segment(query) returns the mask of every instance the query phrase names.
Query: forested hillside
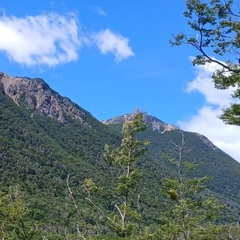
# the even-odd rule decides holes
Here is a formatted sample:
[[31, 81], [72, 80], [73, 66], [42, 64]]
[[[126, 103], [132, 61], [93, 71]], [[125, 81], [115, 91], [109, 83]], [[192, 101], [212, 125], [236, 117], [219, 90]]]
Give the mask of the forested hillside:
[[[236, 200], [240, 198], [240, 191], [239, 187], [240, 179], [240, 164], [218, 148], [204, 136], [196, 133], [186, 132], [179, 129], [175, 129], [170, 131], [164, 131], [165, 127], [164, 125], [158, 130], [154, 130], [150, 127], [139, 136], [141, 140], [146, 139], [150, 142], [148, 149], [148, 153], [145, 160], [140, 161], [145, 170], [148, 169], [148, 178], [153, 179], [151, 184], [156, 184], [156, 188], [165, 176], [171, 175], [173, 176], [177, 174], [174, 167], [165, 159], [164, 155], [167, 154], [173, 158], [177, 158], [179, 153], [177, 147], [175, 146], [181, 144], [182, 133], [184, 134], [185, 144], [182, 154], [184, 159], [189, 162], [198, 164], [197, 168], [188, 175], [191, 177], [197, 176], [199, 177], [208, 176], [212, 179], [207, 184], [210, 190], [216, 194], [219, 198], [224, 200], [232, 211], [232, 213], [227, 217], [234, 219], [238, 219], [238, 217], [240, 206], [240, 201]], [[113, 129], [117, 130], [121, 129], [122, 123], [115, 122], [110, 125]], [[146, 120], [150, 126], [152, 123]]]
[[[6, 209], [10, 209], [17, 220], [19, 207], [23, 203], [27, 208], [26, 213], [20, 222], [10, 221], [1, 226], [7, 234], [13, 234], [11, 239], [15, 239], [13, 232], [17, 229], [30, 229], [35, 233], [28, 239], [42, 239], [42, 235], [49, 239], [76, 239], [79, 231], [87, 238], [106, 235], [112, 231], [111, 226], [107, 225], [101, 210], [113, 217], [116, 212], [113, 188], [118, 180], [119, 169], [114, 165], [109, 165], [103, 157], [104, 147], [106, 143], [113, 149], [119, 146], [121, 139], [121, 130], [123, 122], [113, 122], [109, 125], [104, 124], [94, 118], [90, 113], [73, 103], [74, 108], [82, 113], [81, 120], [72, 118], [69, 114], [63, 115], [64, 121], [43, 114], [35, 109], [29, 108], [29, 96], [26, 88], [16, 101], [5, 94], [3, 84], [0, 83], [0, 175], [1, 191], [0, 218], [6, 220]], [[216, 147], [203, 136], [193, 133], [184, 132], [177, 128], [170, 128], [166, 131], [165, 125], [153, 129], [152, 117], [146, 117], [145, 121], [148, 127], [146, 131], [137, 134], [137, 138], [141, 141], [148, 140], [147, 152], [135, 163], [142, 176], [138, 181], [132, 192], [137, 193], [138, 208], [141, 214], [140, 226], [144, 229], [146, 227], [153, 229], [161, 224], [162, 213], [170, 208], [171, 204], [161, 192], [165, 178], [175, 178], [177, 174], [175, 166], [165, 159], [166, 154], [172, 158], [178, 158], [179, 152], [176, 148], [181, 142], [183, 134], [186, 141], [182, 157], [187, 161], [199, 164], [194, 171], [189, 172], [188, 178], [209, 176], [213, 179], [206, 183], [209, 188], [204, 194], [219, 197], [219, 202], [228, 205], [218, 222], [225, 223], [234, 223], [239, 219], [240, 201], [240, 164]], [[13, 206], [7, 202], [14, 198], [19, 205]], [[87, 187], [98, 190], [90, 194]], [[161, 121], [154, 118], [154, 126]], [[24, 219], [25, 226], [20, 223]], [[49, 92], [49, 89], [40, 89]]]

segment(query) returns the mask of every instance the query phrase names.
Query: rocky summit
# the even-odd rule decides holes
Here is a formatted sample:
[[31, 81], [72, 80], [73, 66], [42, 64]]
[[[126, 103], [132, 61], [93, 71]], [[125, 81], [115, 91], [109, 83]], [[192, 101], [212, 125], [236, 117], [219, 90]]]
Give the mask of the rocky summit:
[[[153, 116], [145, 114], [144, 113], [143, 119], [152, 129], [153, 131], [157, 131], [161, 133], [163, 133], [167, 131], [170, 131], [179, 129], [179, 128], [171, 124], [166, 123]], [[116, 117], [106, 120], [102, 121], [103, 123], [107, 125], [114, 124], [122, 123], [127, 120], [131, 120], [133, 115], [134, 114], [124, 114], [126, 115]]]
[[2, 83], [5, 94], [9, 96], [17, 105], [24, 105], [33, 111], [33, 115], [36, 114], [43, 116], [48, 116], [52, 118], [56, 119], [61, 122], [65, 122], [67, 116], [71, 118], [79, 121], [83, 124], [88, 124], [83, 120], [82, 116], [89, 113], [85, 111], [75, 104], [68, 98], [60, 96], [57, 92], [53, 91], [49, 86], [43, 79], [37, 78], [32, 79], [28, 77], [14, 77], [0, 72], [0, 80]]

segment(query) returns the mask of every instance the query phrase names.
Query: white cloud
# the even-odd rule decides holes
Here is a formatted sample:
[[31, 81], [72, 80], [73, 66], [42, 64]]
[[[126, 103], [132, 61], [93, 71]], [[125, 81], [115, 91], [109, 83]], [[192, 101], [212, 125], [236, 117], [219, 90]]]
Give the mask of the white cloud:
[[93, 35], [93, 40], [101, 52], [103, 54], [112, 53], [114, 54], [117, 61], [121, 61], [132, 56], [134, 56], [134, 54], [129, 45], [129, 40], [126, 38], [118, 34], [114, 33], [108, 29], [107, 29], [94, 34]]
[[208, 63], [202, 66], [197, 66], [195, 67], [196, 71], [196, 75], [197, 75], [195, 79], [187, 84], [186, 92], [190, 93], [196, 91], [201, 93], [205, 98], [207, 104], [211, 104], [216, 105], [223, 108], [228, 107], [230, 103], [234, 101], [232, 97], [231, 96], [232, 93], [234, 88], [230, 88], [225, 90], [219, 90], [214, 87], [214, 85], [212, 77], [211, 77], [213, 72], [219, 68], [219, 67], [220, 66], [215, 63], [211, 63], [211, 64]]
[[84, 37], [79, 39], [78, 25], [77, 27], [76, 16], [73, 14], [63, 15], [59, 15], [55, 13], [49, 13], [36, 16], [28, 16], [24, 18], [10, 17], [4, 15], [0, 17], [0, 30], [1, 34], [0, 41], [0, 50], [6, 53], [10, 59], [16, 62], [27, 66], [31, 66], [41, 64], [49, 66], [53, 66], [61, 63], [65, 63], [76, 60], [78, 57], [78, 49], [86, 40]]
[[[72, 13], [61, 15], [54, 13], [48, 13], [35, 16], [27, 16], [23, 18], [19, 18], [14, 16], [0, 16], [0, 52], [4, 52], [11, 60], [25, 66], [45, 65], [51, 67], [56, 65], [70, 62], [78, 59], [79, 50], [86, 45], [97, 45], [101, 53], [102, 54], [113, 53], [117, 61], [120, 61], [134, 55], [128, 43], [129, 40], [118, 34], [114, 34], [108, 29], [92, 34], [90, 29], [88, 32], [80, 32], [81, 27], [78, 23], [76, 15]], [[101, 10], [101, 14], [105, 13]]]
[[188, 83], [186, 90], [189, 93], [196, 91], [200, 93], [204, 96], [205, 100], [205, 104], [199, 109], [197, 114], [184, 121], [179, 121], [179, 124], [182, 129], [188, 131], [201, 133], [210, 139], [214, 144], [234, 158], [240, 162], [240, 127], [231, 125], [226, 125], [217, 117], [222, 113], [222, 109], [228, 107], [230, 102], [237, 101], [231, 98], [231, 94], [233, 89], [223, 90], [217, 90], [214, 86], [213, 81], [211, 77], [213, 71], [216, 69], [217, 65], [215, 64], [207, 64], [204, 66], [196, 66], [196, 78], [192, 81]]

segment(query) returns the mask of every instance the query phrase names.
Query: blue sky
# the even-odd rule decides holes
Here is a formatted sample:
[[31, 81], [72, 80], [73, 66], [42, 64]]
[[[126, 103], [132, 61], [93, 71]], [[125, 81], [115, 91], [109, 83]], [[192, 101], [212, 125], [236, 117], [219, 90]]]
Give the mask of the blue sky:
[[211, 80], [211, 73], [213, 66], [193, 67], [189, 58], [197, 53], [193, 48], [187, 46], [179, 47], [171, 47], [169, 41], [172, 35], [180, 31], [195, 35], [189, 28], [183, 15], [185, 8], [185, 1], [174, 1], [174, 7], [172, 1], [147, 0], [133, 1], [82, 0], [78, 1], [49, 1], [45, 0], [37, 1], [24, 0], [18, 3], [13, 0], [0, 0], [0, 58], [1, 66], [0, 70], [10, 75], [17, 76], [39, 77], [44, 79], [52, 89], [69, 98], [88, 111], [99, 120], [104, 120], [131, 112], [137, 108], [164, 121], [178, 126], [186, 130], [202, 133], [222, 149], [240, 161], [239, 151], [240, 147], [239, 134], [239, 128], [225, 125], [216, 117], [232, 100], [229, 96], [229, 91], [225, 92], [215, 90]]

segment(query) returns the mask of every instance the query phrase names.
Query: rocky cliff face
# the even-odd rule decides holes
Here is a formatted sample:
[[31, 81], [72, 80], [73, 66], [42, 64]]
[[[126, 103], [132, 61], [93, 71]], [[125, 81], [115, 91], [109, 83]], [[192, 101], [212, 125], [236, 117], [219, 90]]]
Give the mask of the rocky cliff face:
[[[157, 118], [146, 114], [144, 114], [143, 118], [146, 123], [153, 129], [151, 130], [157, 131], [161, 133], [163, 133], [167, 131], [170, 131], [179, 129], [179, 128], [173, 125], [165, 123]], [[101, 121], [106, 125], [111, 124], [123, 123], [125, 120], [130, 119], [131, 119], [132, 115], [130, 114], [125, 114], [127, 115], [119, 116], [105, 121]]]
[[[0, 83], [3, 87], [4, 93], [10, 97], [16, 104], [20, 106], [24, 106], [28, 108], [32, 111], [32, 117], [36, 114], [42, 116], [47, 116], [56, 119], [61, 122], [66, 122], [66, 118], [69, 117], [78, 121], [87, 126], [92, 127], [84, 120], [86, 116], [91, 114], [72, 102], [70, 99], [60, 96], [57, 92], [53, 91], [45, 81], [39, 78], [32, 79], [27, 77], [14, 77], [6, 74], [0, 71]], [[144, 115], [144, 120], [153, 131], [157, 131], [161, 134], [169, 131], [181, 129], [173, 125], [164, 122], [155, 117], [145, 114]], [[116, 117], [102, 122], [107, 125], [112, 124], [122, 123], [133, 116], [132, 114], [125, 114], [125, 115]], [[213, 150], [216, 150], [217, 148], [212, 142], [202, 135], [196, 133], [196, 136], [207, 146]]]
[[[184, 131], [177, 127], [171, 124], [166, 123], [153, 116], [145, 114], [144, 114], [143, 118], [146, 123], [147, 123], [149, 127], [151, 127], [153, 131], [158, 131], [160, 134], [164, 134], [163, 133], [175, 130]], [[112, 118], [108, 120], [103, 121], [101, 122], [107, 125], [110, 124], [115, 124], [122, 123], [127, 120], [132, 118], [133, 115], [131, 114], [125, 114], [125, 115]], [[209, 139], [201, 134], [197, 133], [192, 133], [195, 134], [198, 139], [200, 139], [207, 148], [213, 150], [213, 151], [218, 149]]]
[[61, 122], [65, 122], [67, 115], [71, 118], [80, 121], [82, 124], [89, 125], [81, 118], [85, 115], [89, 113], [82, 109], [67, 98], [61, 96], [56, 92], [51, 89], [42, 79], [38, 78], [31, 79], [27, 77], [13, 77], [6, 74], [0, 72], [0, 83], [2, 83], [5, 94], [12, 98], [14, 102], [18, 105], [24, 105], [33, 111], [33, 114], [36, 114], [44, 116], [48, 116], [52, 118], [56, 119]]
[[166, 123], [162, 121], [155, 117], [149, 115], [145, 115], [144, 118], [146, 122], [147, 123], [151, 126], [154, 131], [159, 131], [157, 132], [163, 133], [167, 131], [170, 131], [179, 129], [179, 128], [171, 124]]

